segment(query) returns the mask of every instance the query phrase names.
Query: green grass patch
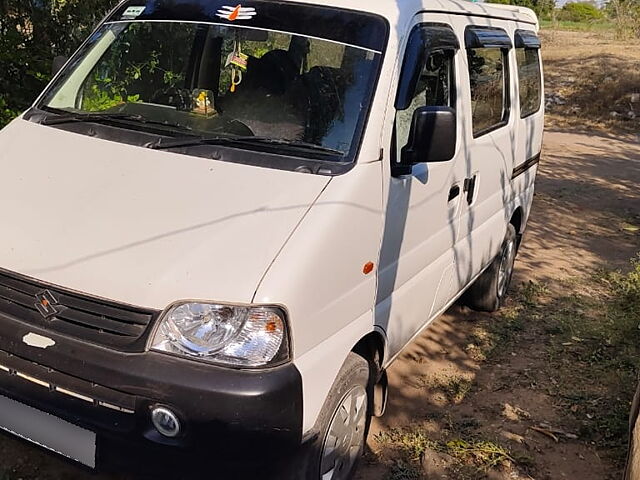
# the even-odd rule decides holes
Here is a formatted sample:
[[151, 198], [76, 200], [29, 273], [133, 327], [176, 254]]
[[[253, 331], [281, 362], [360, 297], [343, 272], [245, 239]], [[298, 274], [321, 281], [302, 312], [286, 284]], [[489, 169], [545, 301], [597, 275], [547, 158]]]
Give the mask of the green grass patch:
[[452, 376], [440, 384], [440, 387], [444, 392], [449, 402], [457, 404], [461, 403], [472, 389], [473, 383], [470, 379], [460, 376]]
[[419, 480], [422, 475], [421, 470], [414, 465], [405, 461], [399, 460], [394, 463], [385, 477], [385, 480]]
[[549, 359], [549, 375], [558, 381], [552, 392], [563, 399], [569, 417], [573, 417], [580, 429], [580, 437], [591, 442], [608, 453], [616, 462], [624, 460], [626, 449], [630, 403], [637, 386], [637, 373], [640, 369], [640, 257], [632, 262], [630, 272], [599, 272], [591, 278], [586, 290], [577, 286], [575, 290], [555, 299], [547, 308], [545, 331], [550, 334]]
[[516, 465], [522, 460], [524, 466], [528, 466], [532, 460], [523, 456], [511, 453], [508, 449], [497, 443], [483, 439], [465, 439], [454, 437], [446, 441], [432, 439], [427, 432], [420, 429], [394, 429], [379, 434], [375, 437], [379, 444], [393, 449], [399, 453], [401, 458], [394, 463], [389, 471], [388, 478], [393, 480], [418, 478], [410, 476], [416, 471], [420, 472], [420, 463], [427, 450], [447, 455], [451, 458], [452, 462], [451, 468], [455, 470], [460, 467], [471, 467], [477, 474], [483, 474], [508, 462]]
[[613, 22], [605, 21], [584, 22], [566, 21], [541, 20], [541, 28], [548, 30], [557, 30], [576, 31], [580, 32], [584, 31], [591, 32], [615, 32], [616, 28], [615, 24]]
[[405, 460], [412, 461], [419, 461], [428, 449], [434, 450], [438, 450], [438, 443], [431, 439], [426, 432], [419, 430], [392, 429], [388, 431], [379, 433], [376, 437], [376, 441], [382, 445], [391, 447], [400, 450]]
[[517, 463], [516, 459], [513, 457], [507, 449], [493, 442], [487, 441], [468, 441], [458, 439], [446, 442], [445, 449], [446, 453], [463, 462], [470, 461], [477, 466], [479, 471], [486, 472], [499, 466], [509, 461], [513, 463]]

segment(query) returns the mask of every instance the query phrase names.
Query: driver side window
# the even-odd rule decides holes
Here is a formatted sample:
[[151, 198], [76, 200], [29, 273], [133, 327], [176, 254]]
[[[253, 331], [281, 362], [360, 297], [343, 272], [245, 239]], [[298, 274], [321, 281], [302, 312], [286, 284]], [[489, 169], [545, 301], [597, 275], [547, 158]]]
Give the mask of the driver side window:
[[395, 135], [396, 139], [396, 154], [398, 159], [403, 147], [407, 146], [414, 112], [419, 108], [427, 106], [455, 107], [454, 55], [454, 50], [437, 50], [431, 52], [427, 58], [419, 76], [417, 87], [411, 103], [407, 109], [397, 111]]

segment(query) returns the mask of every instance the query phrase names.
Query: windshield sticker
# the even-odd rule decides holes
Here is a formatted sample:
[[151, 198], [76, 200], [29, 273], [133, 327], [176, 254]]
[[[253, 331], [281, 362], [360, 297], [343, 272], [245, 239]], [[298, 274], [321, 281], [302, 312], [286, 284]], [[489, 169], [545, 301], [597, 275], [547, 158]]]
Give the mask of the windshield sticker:
[[145, 6], [134, 6], [132, 7], [128, 7], [123, 14], [122, 17], [123, 20], [133, 20], [137, 18], [144, 13], [144, 12], [146, 8]]
[[240, 4], [235, 7], [225, 6], [218, 10], [217, 15], [220, 18], [225, 19], [230, 21], [243, 20], [250, 20], [257, 15], [256, 9], [251, 7], [244, 7]]

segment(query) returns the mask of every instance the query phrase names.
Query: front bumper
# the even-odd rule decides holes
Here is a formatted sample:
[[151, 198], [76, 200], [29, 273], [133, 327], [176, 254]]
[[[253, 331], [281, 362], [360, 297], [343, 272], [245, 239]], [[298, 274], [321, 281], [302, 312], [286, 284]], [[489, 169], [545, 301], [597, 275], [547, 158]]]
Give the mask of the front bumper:
[[[152, 352], [124, 353], [60, 335], [0, 314], [0, 394], [63, 419], [97, 434], [96, 466], [100, 470], [146, 473], [163, 472], [177, 478], [176, 471], [189, 476], [196, 472], [258, 470], [277, 464], [298, 449], [302, 440], [302, 383], [300, 374], [292, 364], [262, 371], [244, 371], [228, 369]], [[155, 405], [167, 406], [177, 413], [183, 425], [183, 433], [175, 439], [163, 438], [150, 423], [150, 408]], [[28, 346], [22, 339], [31, 332], [55, 340], [55, 345], [45, 349]]]

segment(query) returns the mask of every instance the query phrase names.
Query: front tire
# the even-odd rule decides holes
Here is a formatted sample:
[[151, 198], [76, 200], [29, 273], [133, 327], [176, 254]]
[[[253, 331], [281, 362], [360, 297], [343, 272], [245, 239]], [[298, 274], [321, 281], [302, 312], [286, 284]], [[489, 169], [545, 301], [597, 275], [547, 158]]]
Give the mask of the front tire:
[[512, 278], [518, 246], [518, 240], [516, 231], [514, 225], [508, 224], [507, 233], [500, 252], [489, 267], [476, 281], [467, 291], [463, 297], [463, 302], [472, 309], [479, 311], [490, 312], [494, 312], [500, 309], [506, 298]]
[[369, 363], [362, 357], [352, 352], [347, 358], [327, 398], [317, 423], [318, 437], [304, 448], [293, 476], [297, 480], [349, 480], [353, 478], [358, 462], [364, 451], [366, 437], [371, 419], [370, 406], [371, 391]]

